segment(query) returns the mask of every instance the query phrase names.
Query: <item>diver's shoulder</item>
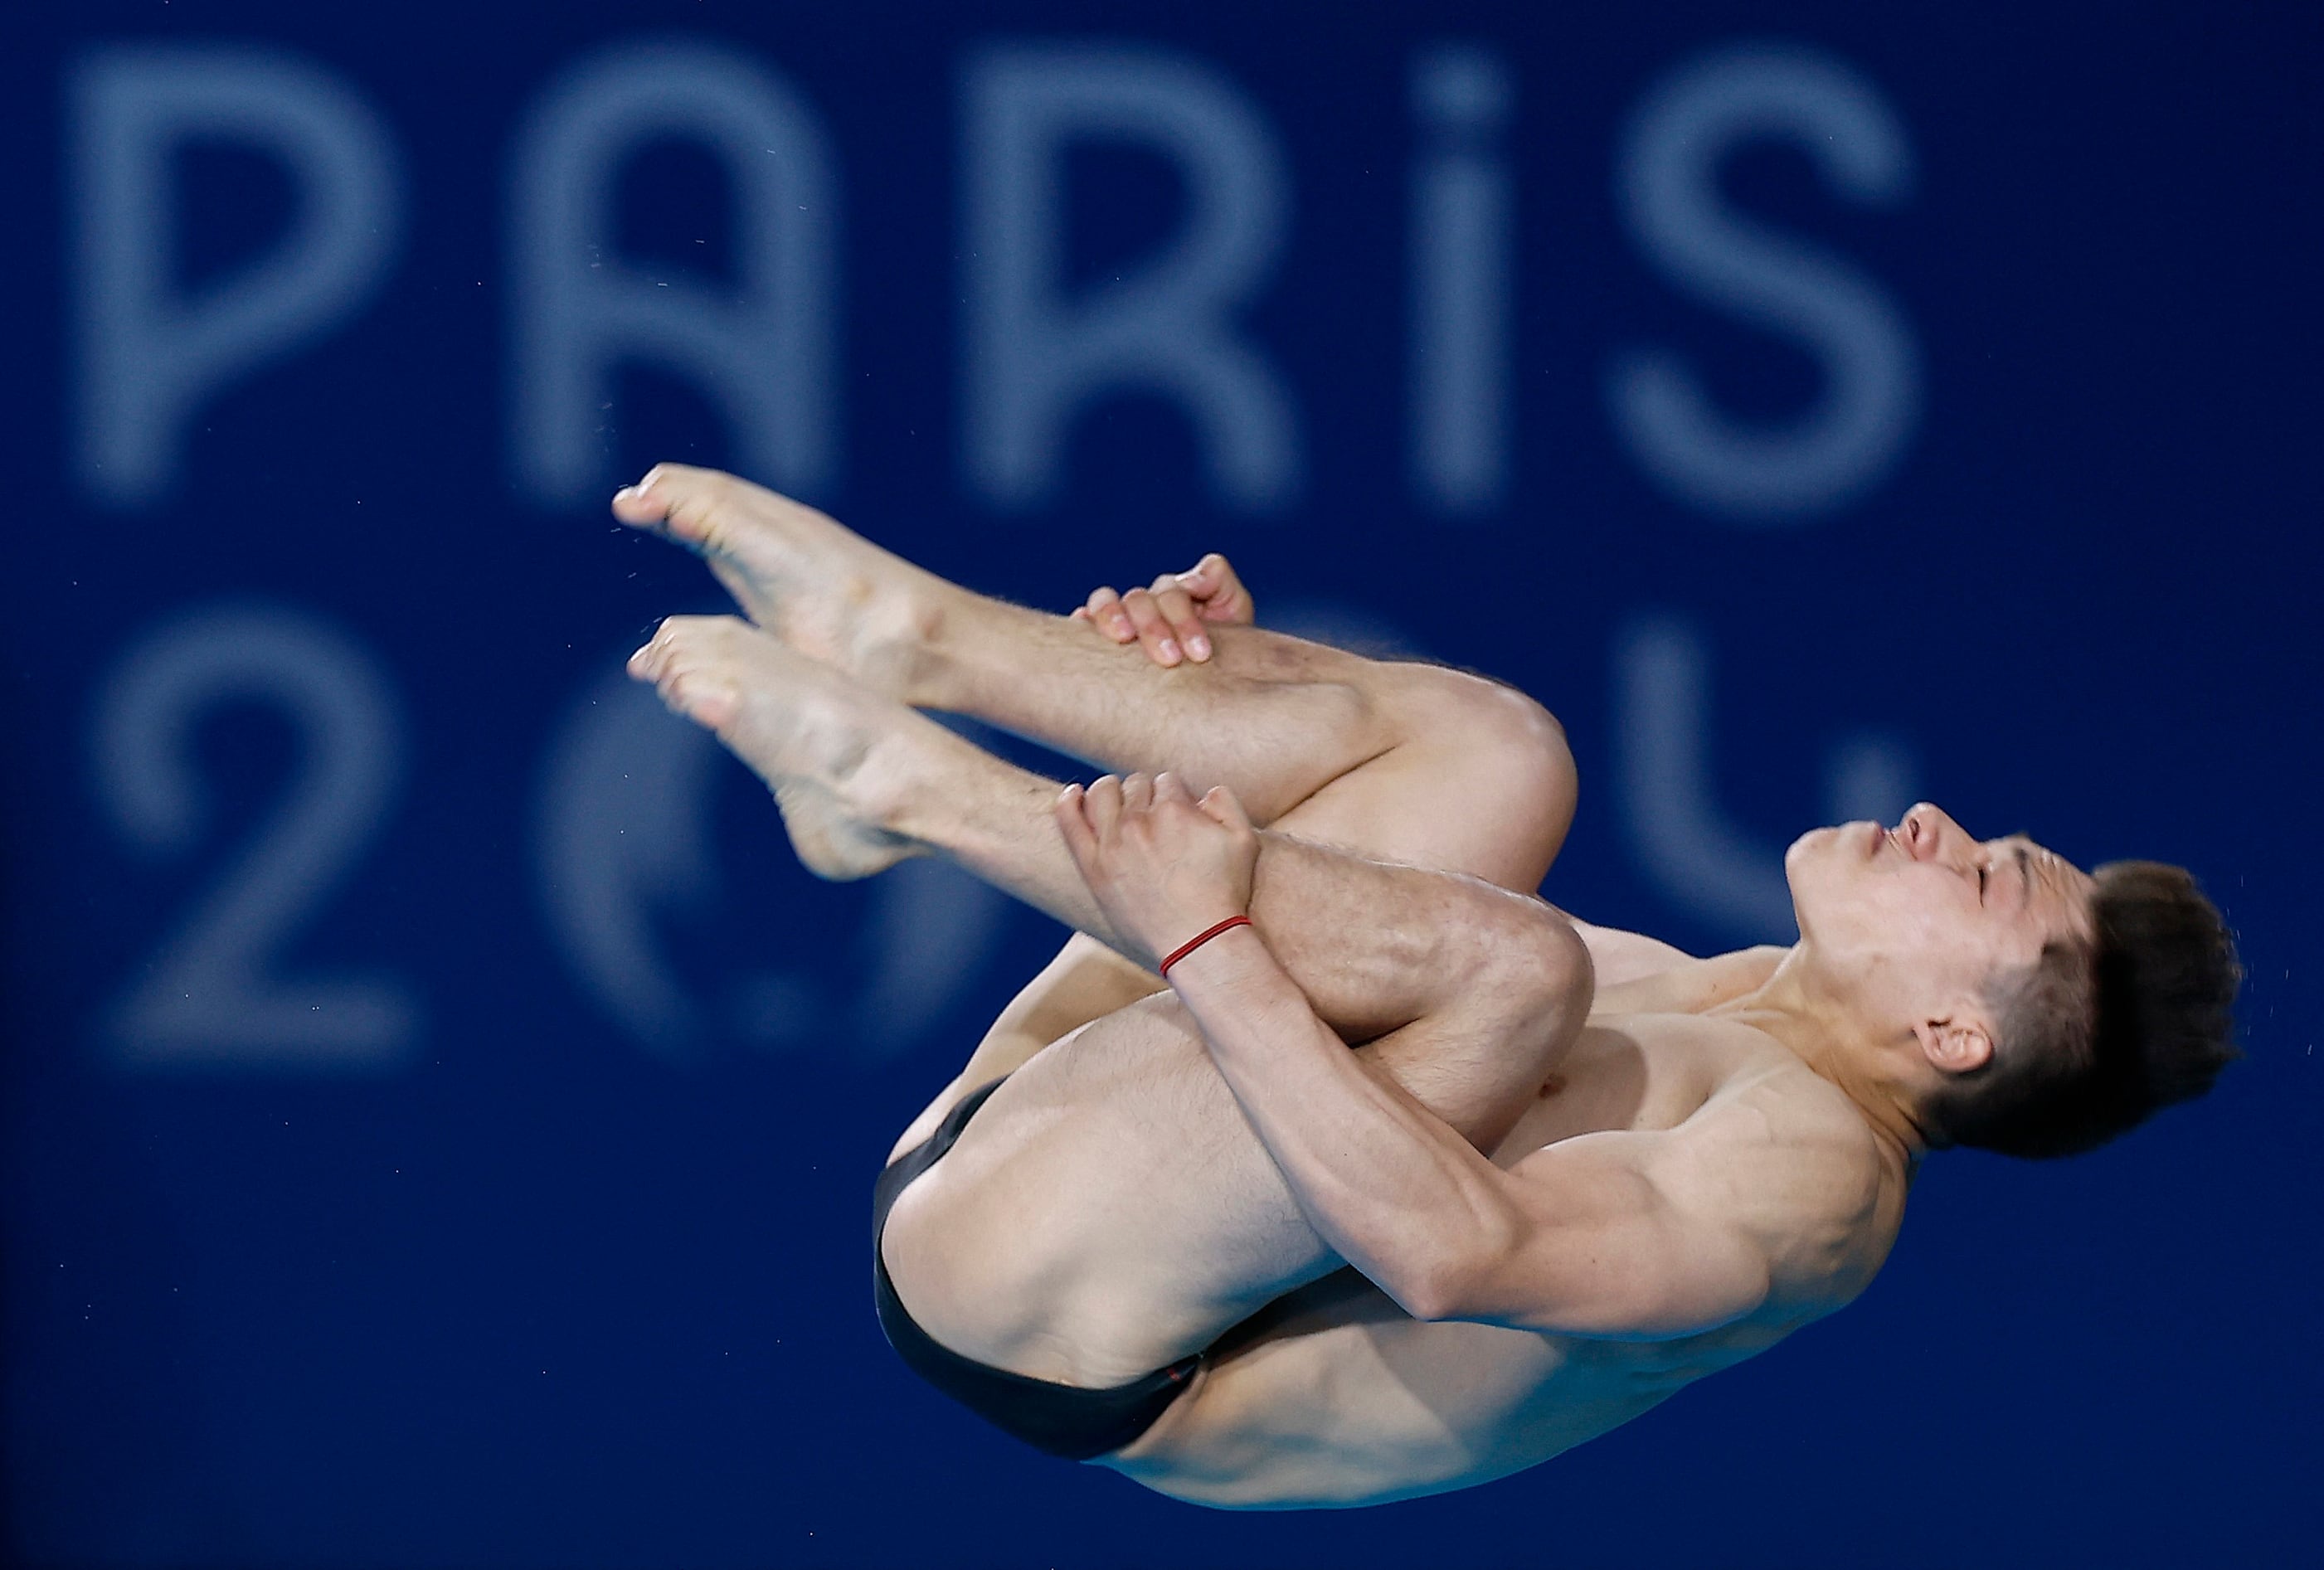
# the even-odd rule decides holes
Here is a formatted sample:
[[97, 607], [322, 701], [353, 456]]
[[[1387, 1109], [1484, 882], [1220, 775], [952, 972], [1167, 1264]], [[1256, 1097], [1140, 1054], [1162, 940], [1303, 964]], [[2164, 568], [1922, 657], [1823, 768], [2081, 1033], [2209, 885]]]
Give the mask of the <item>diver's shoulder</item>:
[[1742, 1219], [1766, 1247], [1777, 1298], [1820, 1315], [1860, 1294], [1885, 1261], [1901, 1225], [1910, 1168], [1850, 1097], [1786, 1052], [1789, 1062], [1770, 1061], [1762, 1072], [1738, 1076], [1709, 1099], [1693, 1121], [1702, 1144], [1696, 1154], [1731, 1176], [1748, 1174], [1733, 1189]]
[[1705, 1090], [1696, 1119], [1702, 1132], [1780, 1152], [1787, 1160], [1818, 1168], [1821, 1180], [1851, 1189], [1883, 1180], [1893, 1161], [1880, 1134], [1852, 1097], [1785, 1047], [1755, 1027], [1722, 1016], [1673, 1015], [1638, 1020], [1666, 1056], [1686, 1055], [1698, 1065]]

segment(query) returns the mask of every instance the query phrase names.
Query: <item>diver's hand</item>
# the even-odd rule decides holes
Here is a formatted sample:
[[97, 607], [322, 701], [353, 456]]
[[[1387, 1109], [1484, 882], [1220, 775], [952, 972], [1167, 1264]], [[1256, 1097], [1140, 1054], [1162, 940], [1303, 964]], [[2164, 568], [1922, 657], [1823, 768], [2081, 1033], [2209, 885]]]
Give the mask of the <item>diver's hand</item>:
[[1220, 921], [1248, 911], [1258, 851], [1257, 835], [1232, 793], [1222, 785], [1197, 799], [1176, 774], [1104, 776], [1085, 788], [1068, 785], [1055, 805], [1060, 828], [1081, 874], [1115, 932], [1141, 949], [1149, 965]]
[[1119, 644], [1139, 643], [1155, 663], [1172, 668], [1186, 658], [1200, 663], [1211, 658], [1212, 645], [1204, 625], [1249, 625], [1254, 621], [1254, 605], [1250, 595], [1223, 555], [1213, 551], [1187, 571], [1159, 576], [1150, 587], [1118, 595], [1110, 587], [1098, 587], [1071, 616], [1085, 621]]

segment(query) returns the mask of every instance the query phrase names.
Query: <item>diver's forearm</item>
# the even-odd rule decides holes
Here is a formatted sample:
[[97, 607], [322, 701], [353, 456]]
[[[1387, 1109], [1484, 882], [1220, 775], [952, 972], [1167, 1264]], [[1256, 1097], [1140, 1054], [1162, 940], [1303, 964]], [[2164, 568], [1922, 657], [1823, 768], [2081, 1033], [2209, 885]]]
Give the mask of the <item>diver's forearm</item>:
[[1322, 1022], [1253, 928], [1241, 928], [1213, 940], [1173, 967], [1171, 981], [1199, 1024], [1217, 1066], [1307, 1218], [1326, 1243], [1417, 1317], [1434, 1317], [1467, 1262], [1506, 1242], [1517, 1221], [1503, 1177], [1456, 1131], [1388, 1076], [1369, 1067]]

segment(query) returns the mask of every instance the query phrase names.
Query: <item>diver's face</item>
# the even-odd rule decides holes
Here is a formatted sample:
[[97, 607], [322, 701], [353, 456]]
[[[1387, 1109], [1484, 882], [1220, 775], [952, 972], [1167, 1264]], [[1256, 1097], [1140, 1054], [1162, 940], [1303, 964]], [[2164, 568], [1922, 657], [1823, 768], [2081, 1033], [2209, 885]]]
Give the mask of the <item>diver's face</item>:
[[1803, 941], [1818, 966], [1880, 1012], [1924, 1011], [1948, 998], [1978, 996], [1995, 974], [2033, 965], [2047, 943], [2086, 934], [2091, 879], [2070, 864], [2021, 836], [1979, 841], [1937, 807], [1921, 802], [1893, 829], [1869, 822], [1812, 831], [1792, 845], [1785, 865]]

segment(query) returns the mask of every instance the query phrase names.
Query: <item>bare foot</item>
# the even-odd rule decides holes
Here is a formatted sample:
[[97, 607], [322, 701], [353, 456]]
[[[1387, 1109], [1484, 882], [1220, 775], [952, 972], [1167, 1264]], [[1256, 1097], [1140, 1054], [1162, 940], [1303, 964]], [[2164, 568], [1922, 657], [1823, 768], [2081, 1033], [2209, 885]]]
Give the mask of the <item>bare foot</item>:
[[632, 677], [654, 682], [668, 706], [707, 728], [771, 787], [797, 854], [810, 871], [834, 882], [867, 877], [926, 849], [881, 824], [936, 738], [951, 738], [930, 721], [858, 686], [736, 617], [673, 616], [629, 661]]
[[907, 703], [920, 702], [931, 647], [952, 602], [964, 597], [954, 586], [874, 545], [815, 509], [720, 471], [663, 463], [613, 497], [613, 513], [623, 522], [663, 534], [703, 557], [752, 619], [812, 660], [832, 666], [877, 693]]

